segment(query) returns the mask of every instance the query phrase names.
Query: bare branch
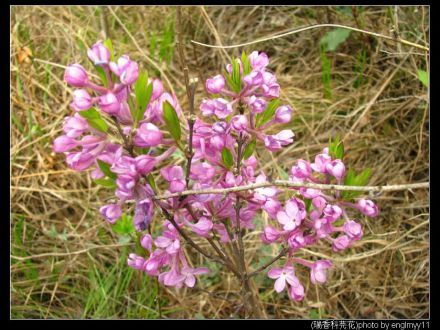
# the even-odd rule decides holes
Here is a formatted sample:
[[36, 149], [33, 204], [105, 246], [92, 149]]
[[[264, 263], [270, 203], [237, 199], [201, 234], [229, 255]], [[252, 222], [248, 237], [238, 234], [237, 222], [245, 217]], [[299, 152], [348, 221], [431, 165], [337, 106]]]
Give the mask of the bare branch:
[[292, 188], [297, 188], [301, 187], [324, 190], [357, 191], [370, 192], [379, 192], [377, 193], [385, 192], [429, 188], [429, 182], [381, 186], [350, 186], [330, 184], [306, 183], [298, 183], [285, 180], [274, 180], [276, 181], [252, 184], [227, 188], [216, 188], [210, 189], [190, 190], [164, 195], [160, 195], [153, 197], [158, 200], [190, 195], [211, 194], [224, 194], [248, 190], [254, 190], [260, 188], [269, 187]]
[[417, 48], [424, 50], [429, 52], [429, 48], [425, 46], [413, 43], [403, 39], [384, 35], [377, 33], [356, 28], [348, 26], [337, 24], [318, 24], [300, 28], [295, 30], [280, 34], [259, 39], [249, 42], [240, 44], [225, 46], [220, 46], [201, 43], [193, 40], [191, 42], [198, 45], [206, 47], [213, 48], [227, 49], [240, 47], [254, 44], [283, 37], [301, 32], [317, 28], [328, 27], [334, 27], [343, 28], [354, 31], [374, 36], [380, 38], [396, 42]]

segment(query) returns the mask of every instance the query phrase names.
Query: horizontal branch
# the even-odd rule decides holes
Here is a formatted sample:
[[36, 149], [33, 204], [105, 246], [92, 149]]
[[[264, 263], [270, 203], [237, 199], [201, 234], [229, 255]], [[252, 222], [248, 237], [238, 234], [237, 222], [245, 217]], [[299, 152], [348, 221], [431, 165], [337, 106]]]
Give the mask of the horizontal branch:
[[342, 28], [362, 33], [384, 39], [393, 41], [410, 46], [426, 51], [430, 51], [428, 47], [421, 45], [399, 38], [397, 38], [381, 34], [352, 27], [338, 24], [317, 24], [300, 28], [284, 33], [259, 39], [253, 41], [235, 45], [221, 46], [206, 44], [192, 40], [191, 42], [198, 45], [211, 48], [218, 48], [225, 49], [241, 47], [262, 42], [279, 38], [298, 33], [300, 32], [317, 28], [328, 27], [335, 27]]
[[429, 182], [396, 185], [378, 186], [352, 186], [328, 184], [308, 183], [300, 183], [283, 180], [276, 180], [272, 182], [266, 182], [246, 185], [227, 188], [216, 188], [210, 189], [190, 190], [164, 195], [155, 196], [154, 199], [158, 200], [191, 195], [210, 194], [224, 194], [267, 187], [298, 188], [302, 187], [323, 190], [357, 191], [374, 192], [400, 191], [405, 190], [425, 188], [429, 188]]

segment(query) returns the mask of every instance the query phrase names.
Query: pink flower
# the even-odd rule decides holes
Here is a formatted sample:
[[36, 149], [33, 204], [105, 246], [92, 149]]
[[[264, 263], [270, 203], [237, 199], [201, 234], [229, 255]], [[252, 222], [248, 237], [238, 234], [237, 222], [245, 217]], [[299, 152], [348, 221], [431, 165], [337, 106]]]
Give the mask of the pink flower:
[[249, 61], [253, 70], [263, 70], [269, 63], [269, 59], [267, 55], [263, 52], [258, 53], [258, 51], [253, 51], [248, 57]]
[[301, 178], [299, 179], [308, 178], [311, 174], [311, 170], [310, 163], [302, 159], [298, 159], [300, 160], [297, 160], [297, 165], [292, 167], [291, 170], [291, 175], [296, 178]]
[[162, 236], [157, 237], [154, 242], [156, 246], [160, 248], [165, 249], [167, 253], [172, 255], [178, 253], [180, 250], [180, 241], [177, 235], [172, 233], [168, 231], [165, 231]]
[[101, 215], [105, 217], [107, 221], [113, 224], [116, 220], [120, 218], [122, 214], [121, 206], [118, 204], [108, 204], [101, 207], [100, 210]]
[[304, 288], [299, 281], [298, 279], [297, 282], [295, 285], [291, 285], [288, 291], [289, 295], [290, 298], [296, 301], [301, 301], [304, 297]]
[[94, 155], [88, 152], [71, 152], [73, 153], [69, 153], [66, 157], [66, 162], [70, 168], [71, 168], [78, 171], [82, 171], [88, 168], [94, 163], [95, 159]]
[[206, 84], [205, 85], [207, 92], [213, 94], [217, 94], [221, 92], [225, 85], [225, 80], [223, 76], [220, 74], [206, 80]]
[[78, 89], [80, 90], [76, 90], [73, 92], [74, 96], [74, 101], [69, 105], [76, 111], [81, 111], [89, 109], [92, 106], [93, 102], [91, 97], [88, 93], [88, 92], [82, 89]]
[[128, 266], [138, 270], [142, 270], [144, 268], [145, 260], [144, 258], [137, 255], [133, 253], [130, 253], [127, 262]]
[[142, 236], [140, 242], [142, 247], [147, 250], [151, 251], [153, 242], [151, 235], [147, 234], [146, 234]]
[[326, 168], [327, 173], [328, 173], [333, 176], [337, 179], [339, 180], [344, 177], [346, 170], [344, 164], [339, 160], [334, 160], [332, 161], [327, 163], [325, 168]]
[[204, 237], [208, 237], [208, 236], [211, 231], [213, 227], [213, 225], [212, 221], [205, 217], [201, 217], [197, 223], [195, 224], [191, 224], [190, 226], [193, 231], [198, 235]]
[[378, 208], [375, 204], [375, 203], [370, 200], [365, 199], [361, 199], [357, 201], [356, 208], [362, 213], [367, 216], [371, 217], [375, 217], [377, 216], [379, 212]]
[[304, 202], [296, 198], [292, 198], [286, 202], [285, 211], [279, 211], [277, 214], [277, 219], [279, 223], [283, 225], [283, 229], [287, 231], [291, 231], [300, 225], [302, 221], [306, 216], [306, 212]]
[[[164, 90], [162, 82], [158, 79], [154, 79], [153, 82], [153, 89], [151, 97], [150, 102], [152, 102], [157, 99], [163, 94]], [[151, 83], [151, 79], [149, 79], [149, 83]]]
[[151, 123], [142, 123], [136, 132], [133, 142], [135, 146], [140, 147], [153, 147], [159, 145], [162, 141], [163, 135], [158, 127]]
[[339, 219], [342, 214], [343, 211], [342, 210], [338, 205], [332, 205], [328, 204], [323, 210], [324, 214], [332, 221], [337, 221], [335, 220]]
[[235, 115], [231, 120], [231, 124], [232, 128], [238, 132], [244, 131], [246, 130], [248, 125], [248, 121], [246, 117], [243, 115]]
[[262, 241], [266, 244], [269, 244], [274, 242], [278, 240], [281, 237], [282, 233], [274, 227], [270, 226], [265, 226], [263, 232], [261, 235], [261, 237]]
[[354, 221], [350, 220], [349, 220], [344, 223], [344, 231], [347, 236], [352, 240], [360, 240], [363, 234], [362, 226], [358, 223]]
[[262, 84], [263, 82], [263, 76], [261, 72], [257, 71], [253, 71], [247, 75], [243, 77], [243, 81], [244, 81], [246, 85], [251, 86], [257, 86]]
[[161, 169], [160, 173], [164, 177], [166, 181], [170, 182], [170, 192], [174, 193], [175, 192], [179, 192], [184, 190], [186, 185], [185, 179], [184, 181], [183, 178], [183, 170], [181, 166], [175, 166], [171, 165]]
[[223, 119], [227, 117], [231, 114], [233, 110], [231, 104], [226, 100], [222, 98], [218, 98], [214, 100], [214, 113], [219, 119]]
[[70, 150], [74, 148], [79, 145], [78, 141], [68, 136], [64, 135], [62, 135], [55, 139], [53, 143], [53, 150], [57, 153], [65, 152]]
[[304, 239], [303, 232], [299, 231], [294, 231], [292, 232], [291, 232], [287, 241], [290, 248], [290, 249], [295, 250], [299, 249], [305, 246], [306, 244], [306, 240]]
[[350, 240], [348, 236], [346, 235], [342, 235], [333, 240], [333, 244], [332, 247], [334, 252], [336, 252], [344, 250], [350, 245]]
[[91, 49], [88, 49], [87, 54], [91, 61], [96, 65], [107, 65], [109, 62], [110, 58], [110, 54], [109, 50], [105, 47], [101, 41], [99, 41], [93, 45]]
[[75, 87], [83, 87], [87, 85], [88, 81], [88, 76], [86, 71], [82, 65], [78, 64], [74, 64], [67, 67], [67, 68], [64, 75], [64, 80], [69, 84]]
[[203, 115], [206, 116], [210, 116], [214, 114], [215, 110], [215, 101], [211, 99], [203, 99], [200, 105], [200, 109]]
[[64, 121], [63, 128], [64, 131], [68, 137], [70, 137], [75, 138], [79, 136], [84, 132], [89, 131], [90, 127], [88, 123], [85, 118], [84, 118], [77, 113], [72, 117], [66, 117]]
[[325, 283], [327, 278], [326, 275], [326, 269], [331, 267], [333, 263], [329, 260], [319, 260], [315, 262], [314, 262], [310, 269], [310, 278], [312, 283], [315, 284], [321, 283]]
[[259, 113], [263, 112], [266, 108], [267, 107], [267, 103], [264, 99], [260, 98], [258, 98], [254, 95], [253, 95], [251, 96], [250, 96], [247, 102], [247, 103], [251, 108], [252, 113]]
[[119, 101], [116, 96], [112, 93], [107, 93], [99, 98], [99, 105], [101, 109], [101, 110], [111, 115], [114, 115], [118, 113], [121, 106], [120, 102]]
[[206, 274], [209, 273], [209, 269], [205, 267], [197, 268], [191, 268], [187, 266], [182, 268], [181, 272], [184, 277], [185, 275], [184, 283], [186, 286], [191, 288], [195, 286], [196, 279], [194, 275]]
[[294, 133], [290, 130], [282, 130], [282, 131], [275, 135], [269, 135], [265, 137], [264, 141], [266, 148], [270, 150], [271, 151], [276, 151], [282, 149], [282, 145], [283, 146], [287, 145], [293, 142]]
[[315, 171], [321, 173], [327, 173], [326, 165], [331, 162], [331, 158], [328, 154], [324, 153], [323, 154], [319, 154], [316, 156], [315, 157], [315, 162], [311, 164], [311, 168]]
[[127, 55], [123, 55], [119, 58], [117, 63], [113, 62], [109, 63], [110, 70], [117, 76], [119, 77], [121, 82], [125, 85], [129, 85], [136, 81], [138, 77], [138, 63], [131, 61]]
[[150, 173], [156, 164], [156, 160], [154, 157], [147, 155], [142, 155], [135, 158], [135, 168], [138, 173], [139, 171], [139, 174], [144, 175]]
[[276, 292], [278, 293], [282, 292], [285, 288], [286, 286], [286, 282], [292, 286], [297, 286], [299, 282], [295, 275], [294, 268], [290, 266], [287, 266], [283, 268], [272, 268], [268, 273], [268, 277], [272, 279], [276, 279], [274, 286]]
[[306, 198], [314, 198], [320, 196], [321, 196], [322, 192], [320, 190], [311, 188], [307, 188], [301, 187], [299, 191], [300, 191], [300, 194]]

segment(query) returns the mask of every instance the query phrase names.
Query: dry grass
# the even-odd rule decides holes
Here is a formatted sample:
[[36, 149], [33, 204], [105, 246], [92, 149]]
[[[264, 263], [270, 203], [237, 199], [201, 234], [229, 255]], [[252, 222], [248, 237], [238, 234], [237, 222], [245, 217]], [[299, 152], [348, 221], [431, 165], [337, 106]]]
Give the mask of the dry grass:
[[[96, 7], [13, 7], [11, 21], [11, 110], [14, 119], [11, 132], [12, 264], [11, 264], [12, 289], [11, 318], [158, 317], [156, 306], [161, 305], [162, 318], [227, 318], [234, 314], [237, 286], [230, 274], [220, 273], [221, 283], [218, 276], [201, 283], [202, 289], [177, 291], [162, 288], [159, 301], [145, 299], [156, 290], [154, 283], [136, 273], [117, 295], [107, 297], [102, 288], [97, 288], [92, 270], [106, 275], [119, 261], [127, 243], [119, 242], [109, 225], [98, 216], [98, 207], [109, 196], [105, 190], [94, 186], [86, 173], [76, 173], [66, 168], [63, 155], [56, 155], [51, 150], [51, 140], [61, 132], [61, 122], [68, 113], [71, 90], [62, 81], [63, 68], [58, 66], [80, 61], [85, 64], [85, 49], [101, 37], [100, 9]], [[417, 49], [354, 33], [333, 52], [327, 53], [332, 64], [332, 100], [324, 97], [319, 41], [326, 29], [308, 31], [244, 48], [265, 51], [271, 58], [270, 67], [277, 75], [282, 90], [281, 98], [295, 108], [295, 118], [290, 126], [296, 134], [296, 143], [272, 158], [263, 160], [263, 169], [282, 176], [297, 158], [309, 159], [326, 145], [331, 134], [339, 132], [346, 137], [346, 162], [356, 170], [372, 167], [371, 186], [428, 181], [429, 102], [426, 88], [418, 81], [418, 68], [429, 72], [428, 57]], [[273, 294], [272, 283], [262, 277], [255, 278], [268, 318], [309, 318], [312, 307], [320, 316], [333, 318], [424, 318], [429, 316], [429, 228], [428, 190], [391, 192], [375, 197], [382, 212], [377, 219], [360, 219], [365, 226], [365, 237], [348, 252], [338, 255], [327, 285], [317, 288], [308, 284], [307, 274], [299, 272], [308, 294], [302, 303], [292, 302], [285, 296]], [[227, 45], [245, 42], [313, 23], [338, 23], [389, 35], [393, 25], [400, 37], [416, 43], [429, 43], [429, 7], [368, 7], [358, 13], [357, 20], [334, 7], [185, 7], [183, 18], [191, 74], [199, 76], [200, 81], [222, 69], [228, 58], [242, 50], [211, 50], [189, 44], [190, 38], [201, 42]], [[163, 31], [166, 20], [174, 16], [172, 7], [112, 7], [112, 10], [125, 27], [121, 26], [108, 10], [107, 23], [116, 51], [128, 53], [151, 72], [156, 63], [173, 85], [185, 108], [186, 102], [176, 51], [169, 66], [149, 57], [150, 31]], [[110, 313], [98, 312], [90, 296], [103, 290], [106, 304], [113, 304]], [[354, 88], [359, 50], [365, 50], [364, 83]], [[250, 233], [244, 238], [250, 259], [259, 247], [258, 233]], [[332, 255], [328, 245], [320, 245], [316, 249], [301, 252], [307, 259], [314, 255]], [[25, 47], [30, 47], [35, 61], [18, 61]], [[123, 266], [113, 275], [122, 282]], [[196, 102], [205, 96], [199, 85]]]

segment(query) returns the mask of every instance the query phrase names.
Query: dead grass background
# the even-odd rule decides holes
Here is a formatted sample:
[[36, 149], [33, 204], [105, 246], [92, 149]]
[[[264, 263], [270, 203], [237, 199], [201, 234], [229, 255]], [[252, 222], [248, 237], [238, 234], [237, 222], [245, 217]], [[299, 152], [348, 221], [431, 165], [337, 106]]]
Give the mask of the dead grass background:
[[[174, 9], [169, 7], [97, 7], [23, 6], [11, 8], [11, 175], [11, 318], [157, 317], [156, 307], [161, 304], [161, 317], [182, 318], [227, 318], [233, 316], [235, 283], [229, 275], [219, 272], [222, 282], [217, 279], [200, 283], [201, 289], [177, 291], [160, 288], [159, 300], [144, 301], [138, 293], [148, 294], [158, 289], [153, 282], [135, 273], [118, 296], [107, 296], [104, 289], [96, 286], [91, 269], [97, 274], [106, 274], [128, 250], [96, 212], [109, 193], [93, 184], [86, 173], [76, 173], [66, 168], [63, 155], [55, 155], [51, 148], [53, 138], [60, 133], [63, 118], [70, 113], [71, 90], [62, 80], [65, 65], [78, 62], [90, 67], [86, 59], [86, 48], [102, 37], [102, 14], [106, 14], [109, 33], [118, 54], [127, 53], [152, 73], [152, 61], [159, 65], [174, 87], [185, 109], [186, 100], [176, 51], [169, 66], [154, 58], [147, 60], [152, 31], [161, 31], [166, 21], [174, 17]], [[319, 47], [319, 40], [329, 28], [308, 31], [244, 48], [265, 51], [271, 58], [270, 69], [276, 73], [282, 90], [281, 99], [294, 107], [295, 118], [290, 125], [296, 135], [295, 143], [274, 157], [263, 160], [263, 169], [282, 176], [297, 158], [309, 159], [326, 145], [331, 134], [339, 132], [346, 136], [346, 163], [358, 171], [368, 166], [373, 169], [370, 185], [381, 185], [428, 181], [429, 102], [427, 89], [417, 78], [417, 69], [429, 71], [427, 55], [416, 49], [353, 32], [347, 40], [328, 56], [332, 63], [332, 100], [324, 98]], [[262, 302], [268, 318], [425, 318], [429, 316], [429, 210], [427, 190], [383, 193], [375, 198], [382, 212], [376, 219], [360, 218], [364, 226], [364, 239], [346, 253], [338, 255], [327, 285], [316, 288], [310, 285], [306, 273], [301, 274], [308, 295], [300, 304], [273, 293], [272, 282], [256, 278]], [[240, 50], [214, 50], [189, 44], [190, 39], [208, 43], [237, 44], [302, 26], [320, 23], [338, 23], [388, 35], [394, 30], [402, 38], [421, 44], [429, 42], [429, 7], [375, 7], [357, 8], [356, 18], [337, 7], [257, 7], [185, 7], [183, 11], [184, 29], [190, 72], [201, 80], [215, 74], [223, 68], [229, 56], [238, 55]], [[104, 290], [105, 304], [113, 304], [111, 314], [85, 312], [85, 303], [100, 290]], [[366, 82], [355, 89], [357, 54], [360, 49], [365, 49], [367, 59], [363, 76]], [[245, 236], [250, 259], [258, 250], [258, 232]], [[320, 245], [315, 250], [301, 252], [307, 259], [316, 254], [333, 256], [328, 245]], [[23, 60], [25, 48], [31, 49], [33, 61]], [[204, 96], [203, 87], [199, 84], [196, 102]]]

